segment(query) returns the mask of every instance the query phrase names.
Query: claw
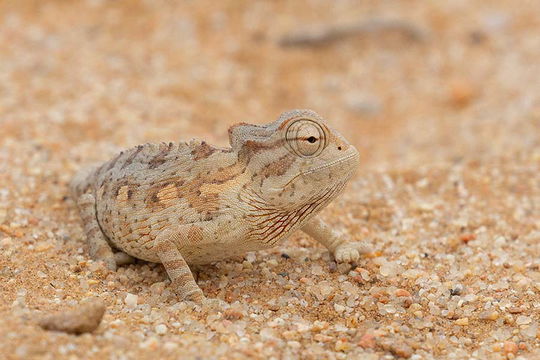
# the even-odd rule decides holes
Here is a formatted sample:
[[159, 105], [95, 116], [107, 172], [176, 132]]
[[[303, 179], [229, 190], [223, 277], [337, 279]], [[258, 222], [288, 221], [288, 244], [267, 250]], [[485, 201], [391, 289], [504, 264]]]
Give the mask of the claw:
[[362, 244], [358, 243], [346, 243], [337, 247], [334, 253], [334, 256], [337, 262], [342, 263], [352, 263], [357, 261], [360, 257], [361, 251], [358, 250], [358, 247], [363, 248]]
[[197, 304], [202, 305], [206, 298], [201, 290], [198, 291], [194, 292], [187, 295], [185, 299], [187, 301], [191, 301]]

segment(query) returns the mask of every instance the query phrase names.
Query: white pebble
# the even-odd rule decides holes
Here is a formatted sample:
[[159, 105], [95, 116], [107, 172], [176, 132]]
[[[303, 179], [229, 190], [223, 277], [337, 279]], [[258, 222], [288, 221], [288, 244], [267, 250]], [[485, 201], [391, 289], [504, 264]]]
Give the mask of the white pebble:
[[319, 276], [324, 274], [324, 272], [322, 266], [317, 264], [313, 264], [311, 268], [311, 273], [316, 276]]
[[167, 330], [168, 330], [166, 325], [162, 324], [160, 324], [155, 327], [156, 334], [162, 335], [166, 334]]
[[278, 264], [277, 260], [275, 259], [271, 259], [267, 261], [267, 264], [273, 267], [277, 266]]
[[8, 237], [6, 237], [1, 240], [0, 241], [0, 245], [4, 246], [2, 247], [7, 247], [12, 245], [13, 243], [12, 238]]
[[516, 322], [517, 325], [526, 325], [531, 323], [532, 319], [526, 316], [522, 316], [522, 315], [517, 317]]
[[288, 341], [287, 343], [288, 347], [293, 348], [300, 348], [301, 346], [301, 344], [297, 341]]
[[125, 298], [125, 304], [130, 308], [135, 308], [137, 305], [138, 300], [138, 296], [130, 293], [127, 293], [126, 297]]
[[164, 350], [169, 351], [173, 351], [177, 349], [179, 345], [173, 342], [166, 342], [163, 346]]
[[321, 281], [318, 285], [314, 287], [314, 294], [320, 302], [321, 301], [325, 299], [329, 296], [334, 293], [334, 289], [331, 284], [331, 282], [324, 280], [325, 281]]
[[250, 252], [246, 254], [246, 260], [251, 263], [255, 262], [256, 260], [256, 256], [254, 252]]
[[390, 276], [391, 277], [395, 276], [397, 273], [397, 267], [395, 263], [394, 263], [391, 262], [383, 264], [380, 268], [380, 274], [386, 277]]
[[521, 330], [521, 334], [527, 337], [532, 338], [536, 337], [538, 329], [538, 327], [536, 323], [533, 324]]
[[156, 337], [152, 337], [147, 340], [141, 343], [140, 343], [139, 347], [142, 349], [148, 349], [155, 350], [157, 347], [159, 343], [159, 342]]

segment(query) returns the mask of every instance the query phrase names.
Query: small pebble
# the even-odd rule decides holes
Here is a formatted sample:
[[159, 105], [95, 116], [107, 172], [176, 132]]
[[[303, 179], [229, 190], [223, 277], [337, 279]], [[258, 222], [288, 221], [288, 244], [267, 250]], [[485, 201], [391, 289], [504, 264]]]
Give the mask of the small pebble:
[[472, 233], [468, 233], [470, 234], [463, 234], [460, 236], [460, 240], [464, 243], [466, 244], [471, 241], [475, 239], [476, 237], [476, 235]]
[[467, 326], [469, 324], [469, 320], [466, 316], [465, 318], [460, 318], [455, 321], [456, 324], [460, 326]]
[[345, 339], [340, 339], [336, 342], [335, 346], [335, 350], [338, 351], [344, 352], [350, 350], [351, 348], [351, 344]]
[[468, 80], [464, 79], [457, 79], [450, 83], [449, 88], [449, 99], [452, 105], [458, 108], [464, 107], [468, 105], [472, 101], [476, 94], [476, 91], [474, 87]]
[[147, 340], [143, 342], [141, 342], [139, 346], [141, 349], [152, 350], [154, 351], [158, 349], [159, 345], [159, 341], [156, 337], [152, 337]]
[[177, 348], [178, 350], [178, 344], [173, 342], [168, 341], [170, 342], [164, 342], [163, 348], [164, 350], [169, 351], [171, 352], [176, 350]]
[[127, 293], [124, 301], [127, 306], [127, 307], [132, 309], [136, 307], [138, 302], [138, 296], [130, 293]]
[[62, 310], [54, 314], [46, 316], [39, 320], [39, 325], [46, 330], [60, 331], [75, 334], [80, 334], [94, 331], [99, 326], [106, 309], [104, 302], [97, 298], [95, 298], [80, 303], [80, 304], [73, 307]]
[[254, 252], [251, 252], [247, 253], [245, 257], [248, 262], [252, 263], [256, 261], [256, 254]]
[[288, 341], [287, 344], [288, 347], [292, 348], [296, 348], [296, 349], [301, 347], [301, 344], [297, 341]]
[[395, 295], [398, 297], [411, 297], [411, 293], [408, 291], [404, 289], [398, 289], [395, 291]]
[[278, 265], [278, 261], [275, 259], [271, 259], [265, 262], [267, 263], [267, 264], [273, 267], [274, 267]]
[[330, 336], [321, 334], [317, 334], [314, 336], [314, 340], [320, 342], [326, 343], [332, 341], [334, 338]]
[[491, 320], [493, 321], [498, 319], [500, 315], [497, 311], [485, 311], [487, 312], [482, 312], [479, 316], [480, 319], [483, 320]]
[[13, 241], [11, 237], [6, 237], [1, 240], [0, 241], [0, 245], [2, 245], [4, 247], [8, 247], [12, 245], [13, 243]]
[[311, 268], [311, 271], [312, 275], [319, 276], [324, 274], [325, 273], [321, 265], [317, 264], [313, 264]]
[[381, 275], [387, 277], [391, 277], [396, 275], [398, 270], [395, 264], [391, 263], [385, 263], [380, 267], [379, 271]]
[[167, 326], [163, 324], [160, 324], [155, 327], [156, 334], [163, 335], [167, 333]]
[[358, 345], [362, 347], [367, 349], [370, 348], [374, 348], [376, 344], [374, 335], [370, 333], [365, 333], [360, 339], [358, 343]]
[[153, 294], [157, 295], [161, 295], [163, 292], [165, 288], [165, 283], [163, 282], [159, 282], [155, 283], [150, 286], [150, 290], [151, 290]]
[[504, 344], [503, 349], [506, 354], [516, 354], [518, 351], [518, 345], [514, 342], [510, 341], [506, 341]]
[[517, 317], [516, 322], [517, 325], [526, 325], [531, 323], [532, 321], [532, 319], [531, 318], [526, 316], [521, 315]]
[[230, 309], [225, 310], [223, 316], [224, 314], [224, 318], [228, 320], [238, 320], [242, 318], [243, 318], [244, 314], [240, 311], [233, 308], [228, 308]]
[[410, 358], [413, 354], [413, 350], [410, 346], [403, 342], [397, 339], [382, 339], [377, 342], [382, 349], [402, 358]]
[[463, 290], [463, 286], [461, 284], [457, 284], [457, 285], [453, 287], [450, 291], [450, 294], [453, 296], [458, 296], [462, 294]]

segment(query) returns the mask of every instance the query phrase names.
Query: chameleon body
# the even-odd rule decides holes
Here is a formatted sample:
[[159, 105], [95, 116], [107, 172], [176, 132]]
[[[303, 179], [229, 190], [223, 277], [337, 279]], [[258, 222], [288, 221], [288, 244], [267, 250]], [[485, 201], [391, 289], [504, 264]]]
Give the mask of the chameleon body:
[[359, 258], [360, 244], [347, 242], [314, 216], [340, 193], [358, 166], [359, 156], [357, 150], [312, 110], [293, 110], [282, 114], [276, 121], [266, 125], [236, 124], [229, 129], [230, 148], [216, 148], [203, 141], [194, 140], [188, 143], [148, 144], [138, 146], [122, 152], [104, 164], [84, 170], [77, 174], [71, 184], [72, 193], [77, 200], [92, 258], [104, 261], [111, 270], [132, 257], [163, 264], [171, 280], [171, 285], [181, 298], [202, 302], [204, 296], [194, 280], [188, 265], [209, 263], [248, 252], [274, 246], [296, 230], [302, 230], [326, 246], [340, 262], [353, 262]]

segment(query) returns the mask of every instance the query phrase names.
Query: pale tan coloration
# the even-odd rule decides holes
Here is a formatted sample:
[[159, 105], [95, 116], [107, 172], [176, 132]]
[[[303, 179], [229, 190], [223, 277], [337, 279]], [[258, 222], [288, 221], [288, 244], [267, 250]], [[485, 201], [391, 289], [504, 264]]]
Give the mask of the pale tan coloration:
[[[72, 182], [72, 191], [77, 199], [89, 244], [90, 254], [94, 259], [102, 260], [112, 269], [134, 257], [163, 264], [177, 293], [183, 298], [200, 301], [204, 298], [202, 292], [195, 282], [188, 265], [209, 263], [248, 252], [274, 246], [296, 230], [301, 229], [327, 247], [339, 262], [355, 262], [362, 251], [360, 244], [347, 242], [314, 216], [340, 193], [357, 168], [359, 156], [357, 150], [312, 110], [294, 110], [283, 114], [274, 122], [261, 126], [242, 123], [232, 126], [229, 130], [231, 148], [219, 149], [200, 141], [179, 144], [141, 145], [121, 153], [113, 159], [96, 168], [79, 173]], [[112, 248], [120, 250], [114, 255]]]
[[60, 311], [54, 314], [48, 315], [38, 320], [38, 324], [45, 330], [60, 331], [75, 334], [81, 334], [93, 331], [98, 328], [106, 309], [106, 304], [98, 298], [92, 298], [82, 302], [71, 308]]

